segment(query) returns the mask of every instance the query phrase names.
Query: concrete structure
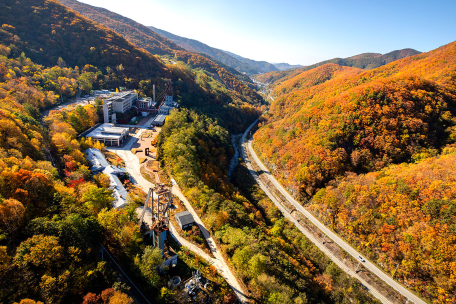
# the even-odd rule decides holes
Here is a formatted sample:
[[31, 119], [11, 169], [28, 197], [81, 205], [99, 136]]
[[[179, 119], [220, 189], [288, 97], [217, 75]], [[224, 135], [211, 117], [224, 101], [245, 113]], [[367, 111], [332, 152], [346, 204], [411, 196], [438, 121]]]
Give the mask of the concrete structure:
[[158, 110], [158, 114], [161, 114], [168, 115], [171, 110], [175, 108], [178, 108], [178, 103], [173, 100], [173, 96], [171, 95], [166, 95], [163, 102], [159, 108]]
[[141, 98], [136, 101], [136, 103], [138, 110], [143, 109], [150, 108], [153, 102], [151, 97], [144, 97], [146, 98]]
[[116, 127], [111, 123], [104, 123], [84, 136], [87, 138], [91, 138], [94, 140], [102, 142], [108, 146], [119, 146], [125, 141], [127, 137], [129, 132], [129, 128], [123, 127]]
[[158, 110], [158, 114], [168, 115], [169, 113], [173, 108], [172, 106], [162, 105]]
[[164, 100], [164, 104], [172, 106], [173, 100], [173, 96], [171, 95], [166, 95]]
[[195, 223], [192, 214], [188, 211], [185, 211], [175, 214], [175, 218], [181, 229], [186, 229], [192, 227]]
[[156, 126], [163, 126], [165, 122], [167, 115], [162, 114], [158, 114], [152, 122], [151, 125]]
[[112, 102], [107, 102], [106, 100], [103, 104], [103, 109], [104, 123], [116, 123], [116, 114], [114, 113], [113, 106]]
[[112, 102], [113, 106], [113, 111], [116, 112], [124, 113], [131, 109], [132, 107], [133, 102], [135, 102], [138, 98], [138, 94], [133, 91], [124, 91], [126, 92], [117, 93], [113, 93], [113, 96], [105, 100], [105, 102]]
[[122, 176], [126, 173], [126, 169], [116, 167], [110, 165], [99, 149], [90, 148], [85, 151], [88, 155], [87, 158], [91, 164], [91, 170], [93, 173], [97, 173], [101, 172], [107, 175], [110, 179], [110, 187], [113, 191], [114, 200], [112, 204], [114, 208], [123, 208], [127, 203], [127, 199], [128, 193], [123, 186], [118, 176]]
[[[152, 99], [151, 97], [146, 97], [144, 98], [139, 99], [136, 101], [136, 105], [137, 111], [140, 111], [141, 111], [141, 112], [142, 116], [146, 116], [150, 114], [150, 109], [152, 109], [156, 108], [156, 104]], [[143, 111], [140, 110], [145, 110]]]

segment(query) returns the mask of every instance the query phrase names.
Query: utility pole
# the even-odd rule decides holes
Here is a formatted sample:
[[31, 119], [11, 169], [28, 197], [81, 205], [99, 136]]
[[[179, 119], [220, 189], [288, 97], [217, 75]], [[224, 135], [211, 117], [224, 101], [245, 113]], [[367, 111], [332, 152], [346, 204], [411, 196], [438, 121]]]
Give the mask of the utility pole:
[[360, 261], [357, 266], [355, 270], [355, 273], [359, 272], [358, 271], [359, 266], [361, 265], [361, 261]]
[[393, 280], [394, 278], [394, 276], [400, 264], [400, 262], [399, 262], [396, 267], [396, 268], [393, 273], [392, 276]]
[[322, 240], [322, 243], [324, 246], [325, 242], [326, 234], [325, 234]]

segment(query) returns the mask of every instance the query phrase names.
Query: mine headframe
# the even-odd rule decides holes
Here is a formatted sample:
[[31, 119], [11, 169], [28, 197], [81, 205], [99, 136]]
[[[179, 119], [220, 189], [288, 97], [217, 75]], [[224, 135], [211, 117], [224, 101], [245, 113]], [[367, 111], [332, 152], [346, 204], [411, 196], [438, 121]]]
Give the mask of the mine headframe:
[[157, 247], [161, 249], [163, 256], [168, 250], [167, 238], [169, 231], [169, 227], [170, 211], [172, 203], [172, 199], [171, 190], [163, 184], [157, 184], [154, 188], [150, 188], [149, 190], [139, 222], [139, 226], [141, 227], [143, 221], [147, 210], [151, 211], [150, 212], [151, 221], [146, 221], [152, 224], [150, 225], [148, 233], [152, 238], [154, 247]]

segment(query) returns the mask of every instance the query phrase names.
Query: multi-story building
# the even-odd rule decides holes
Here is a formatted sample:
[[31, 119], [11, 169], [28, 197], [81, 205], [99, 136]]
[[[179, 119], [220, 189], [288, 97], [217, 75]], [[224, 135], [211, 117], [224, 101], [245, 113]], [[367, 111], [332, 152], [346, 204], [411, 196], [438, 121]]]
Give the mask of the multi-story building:
[[114, 92], [113, 96], [105, 100], [105, 102], [112, 102], [113, 107], [113, 111], [116, 112], [124, 113], [131, 109], [132, 107], [133, 102], [135, 102], [138, 98], [138, 94], [133, 91], [125, 91], [127, 92], [115, 93]]
[[110, 102], [104, 101], [103, 105], [103, 109], [104, 123], [116, 123], [116, 114], [114, 113], [113, 106], [112, 102]]

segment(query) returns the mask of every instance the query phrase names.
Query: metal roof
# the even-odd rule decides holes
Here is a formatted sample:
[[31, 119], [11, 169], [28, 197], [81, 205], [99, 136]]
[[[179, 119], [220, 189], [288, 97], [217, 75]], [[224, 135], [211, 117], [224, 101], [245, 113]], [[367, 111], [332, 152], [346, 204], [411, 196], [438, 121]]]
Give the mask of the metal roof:
[[92, 148], [90, 148], [86, 150], [88, 157], [87, 157], [92, 166], [92, 170], [96, 171], [98, 170], [102, 170], [106, 167], [110, 165], [109, 164], [100, 150]]
[[157, 115], [153, 121], [156, 122], [164, 122], [166, 118], [167, 115], [163, 114], [158, 114], [160, 115]]
[[110, 182], [110, 187], [113, 191], [113, 196], [115, 199], [114, 203], [113, 201], [114, 208], [120, 208], [124, 207], [127, 203], [127, 199], [128, 193], [123, 186], [121, 182], [117, 176], [113, 174], [109, 174]]
[[113, 197], [116, 199], [113, 203], [113, 207], [118, 208], [124, 207], [127, 203], [127, 199], [128, 193], [119, 179], [115, 174], [121, 174], [126, 173], [125, 169], [109, 165], [109, 164], [99, 149], [90, 148], [85, 151], [88, 155], [88, 159], [92, 165], [91, 170], [95, 172], [103, 170], [103, 173], [107, 175], [110, 179], [110, 187], [113, 191]]
[[109, 138], [119, 139], [122, 135], [128, 132], [129, 128], [123, 127], [115, 127], [114, 124], [110, 123], [104, 123], [99, 126], [95, 129], [90, 132], [89, 134], [85, 135], [85, 137], [98, 138], [102, 137]]
[[175, 214], [175, 219], [180, 222], [182, 226], [192, 223], [194, 223], [194, 221], [193, 217], [189, 211], [185, 211]]

